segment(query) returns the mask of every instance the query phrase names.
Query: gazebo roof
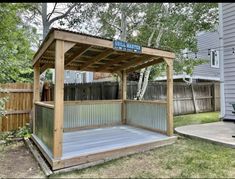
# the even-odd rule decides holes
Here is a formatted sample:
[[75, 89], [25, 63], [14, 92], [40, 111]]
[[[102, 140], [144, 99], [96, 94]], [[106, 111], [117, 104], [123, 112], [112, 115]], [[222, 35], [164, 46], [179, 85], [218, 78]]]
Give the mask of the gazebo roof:
[[117, 72], [122, 70], [126, 70], [128, 72], [134, 71], [148, 66], [163, 62], [164, 58], [169, 59], [175, 59], [175, 54], [171, 52], [159, 49], [154, 48], [142, 47], [142, 52], [140, 53], [123, 51], [119, 50], [113, 48], [113, 42], [112, 40], [80, 33], [71, 31], [54, 28], [52, 28], [38, 50], [33, 59], [33, 65], [40, 63], [39, 64], [42, 72], [43, 71], [48, 68], [54, 68], [55, 62], [55, 40], [61, 40], [65, 42], [64, 44], [65, 62], [65, 69], [70, 70], [77, 70], [99, 72], [111, 72], [109, 73]]

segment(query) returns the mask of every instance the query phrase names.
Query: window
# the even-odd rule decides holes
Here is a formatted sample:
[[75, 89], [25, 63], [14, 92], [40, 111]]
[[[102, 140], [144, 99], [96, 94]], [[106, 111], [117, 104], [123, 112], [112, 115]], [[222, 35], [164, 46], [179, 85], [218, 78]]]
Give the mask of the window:
[[210, 53], [211, 61], [211, 67], [215, 68], [219, 68], [219, 51], [215, 50], [211, 50], [211, 55]]

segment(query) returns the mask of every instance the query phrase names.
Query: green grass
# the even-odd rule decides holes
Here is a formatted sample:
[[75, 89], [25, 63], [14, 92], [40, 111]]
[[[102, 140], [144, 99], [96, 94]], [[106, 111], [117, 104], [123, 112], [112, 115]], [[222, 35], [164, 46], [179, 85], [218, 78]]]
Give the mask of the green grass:
[[181, 137], [177, 140], [175, 144], [155, 149], [147, 152], [141, 153], [115, 160], [93, 167], [81, 170], [50, 176], [53, 178], [101, 178], [150, 178], [177, 177], [190, 178], [195, 177], [206, 178], [210, 177], [211, 178], [219, 177], [220, 178], [224, 177], [228, 178], [235, 177], [235, 150], [232, 149], [198, 140], [194, 140]]
[[[118, 159], [93, 167], [81, 170], [51, 176], [51, 177], [62, 178], [103, 178], [160, 178], [178, 177], [189, 178], [195, 177], [204, 178], [230, 178], [235, 178], [235, 150], [203, 141], [181, 137], [179, 137], [175, 144], [155, 149], [150, 151], [129, 156]], [[192, 124], [215, 122], [219, 120], [217, 111], [212, 113], [205, 113], [180, 116], [174, 118], [175, 127]]]
[[219, 121], [219, 112], [211, 112], [207, 113], [203, 113], [193, 114], [178, 116], [174, 117], [174, 127], [178, 127], [186, 125], [194, 124], [198, 124], [207, 123], [215, 122]]

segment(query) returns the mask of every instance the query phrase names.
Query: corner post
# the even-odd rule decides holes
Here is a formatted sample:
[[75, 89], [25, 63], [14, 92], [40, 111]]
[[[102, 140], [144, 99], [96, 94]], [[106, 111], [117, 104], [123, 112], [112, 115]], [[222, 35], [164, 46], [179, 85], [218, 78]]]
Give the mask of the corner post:
[[121, 121], [122, 119], [122, 124], [126, 124], [126, 108], [125, 103], [127, 91], [127, 78], [126, 71], [124, 70], [120, 73], [122, 74], [121, 77], [121, 90], [122, 88], [121, 92], [122, 106], [122, 110], [121, 110], [122, 112], [121, 117], [122, 117]]
[[39, 63], [36, 63], [34, 66], [34, 77], [33, 92], [33, 122], [32, 120], [33, 124], [33, 134], [35, 134], [35, 130], [36, 116], [36, 111], [35, 102], [40, 101], [40, 68]]
[[55, 76], [54, 101], [54, 129], [53, 148], [53, 155], [54, 159], [59, 159], [62, 157], [62, 153], [63, 133], [63, 126], [64, 106], [64, 41], [58, 40], [56, 40], [55, 51]]
[[172, 136], [173, 134], [173, 59], [164, 59], [167, 65], [167, 134], [168, 136]]

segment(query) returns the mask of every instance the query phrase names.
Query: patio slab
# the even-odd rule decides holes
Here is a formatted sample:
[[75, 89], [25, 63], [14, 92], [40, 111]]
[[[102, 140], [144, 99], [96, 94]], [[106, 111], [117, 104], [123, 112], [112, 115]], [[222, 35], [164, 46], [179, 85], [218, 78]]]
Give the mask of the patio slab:
[[213, 123], [201, 124], [184, 126], [175, 128], [175, 131], [180, 134], [191, 137], [194, 137], [202, 139], [213, 142], [214, 143], [225, 145], [230, 147], [235, 148], [235, 138], [231, 136], [235, 135], [235, 123], [233, 122], [215, 122]]

